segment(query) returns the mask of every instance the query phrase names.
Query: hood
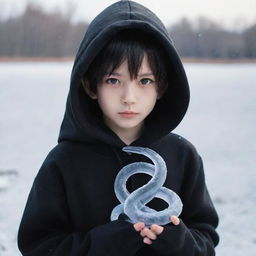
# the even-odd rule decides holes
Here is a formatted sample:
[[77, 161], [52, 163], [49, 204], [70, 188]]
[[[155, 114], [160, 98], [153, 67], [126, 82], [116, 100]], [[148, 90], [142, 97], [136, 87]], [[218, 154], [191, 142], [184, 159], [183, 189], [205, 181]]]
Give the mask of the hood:
[[111, 5], [104, 10], [91, 22], [81, 43], [75, 59], [71, 77], [70, 88], [66, 105], [66, 110], [59, 134], [59, 142], [68, 140], [77, 142], [104, 143], [120, 148], [126, 145], [117, 135], [104, 125], [102, 119], [91, 110], [97, 108], [95, 101], [85, 94], [80, 83], [81, 79], [86, 72], [90, 64], [98, 53], [113, 36], [120, 31], [126, 29], [136, 29], [144, 33], [149, 33], [156, 38], [164, 49], [169, 59], [169, 64], [170, 79], [168, 88], [162, 98], [158, 100], [153, 111], [146, 119], [144, 132], [132, 145], [142, 146], [146, 147], [170, 133], [180, 122], [186, 113], [189, 101], [189, 89], [187, 80], [182, 63], [175, 49], [172, 41], [165, 27], [156, 15], [144, 6], [132, 1], [120, 1]]

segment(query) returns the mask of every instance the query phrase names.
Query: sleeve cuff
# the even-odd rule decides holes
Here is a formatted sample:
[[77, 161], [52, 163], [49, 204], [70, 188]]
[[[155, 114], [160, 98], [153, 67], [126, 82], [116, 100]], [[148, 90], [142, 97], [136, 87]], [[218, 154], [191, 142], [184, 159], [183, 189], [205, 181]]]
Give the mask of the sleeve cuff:
[[188, 230], [185, 224], [181, 220], [180, 224], [176, 226], [172, 224], [169, 224], [165, 226], [163, 231], [152, 244], [151, 247], [158, 253], [162, 255], [169, 255], [174, 252], [181, 250], [181, 249], [184, 245], [185, 237]]
[[91, 242], [90, 255], [96, 256], [97, 255], [115, 255], [130, 256], [135, 254], [143, 245], [142, 239], [138, 232], [134, 229], [132, 224], [126, 221], [122, 220], [116, 220], [102, 226], [97, 227], [90, 231]]

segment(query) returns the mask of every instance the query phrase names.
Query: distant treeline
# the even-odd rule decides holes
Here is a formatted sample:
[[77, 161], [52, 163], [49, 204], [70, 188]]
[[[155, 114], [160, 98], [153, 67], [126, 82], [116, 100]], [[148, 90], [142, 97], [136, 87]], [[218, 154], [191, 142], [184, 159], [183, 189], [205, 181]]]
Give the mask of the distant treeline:
[[199, 18], [195, 24], [193, 24], [188, 20], [184, 18], [179, 22], [170, 27], [169, 31], [175, 43], [176, 48], [181, 55], [185, 57], [212, 58], [226, 58], [230, 59], [245, 58], [256, 58], [256, 24], [250, 26], [242, 31], [232, 31], [224, 29], [219, 25], [205, 18]]
[[[29, 4], [23, 14], [17, 17], [13, 17], [6, 20], [0, 19], [0, 56], [19, 57], [63, 57], [74, 56], [81, 40], [88, 26], [86, 22], [72, 23], [70, 15], [64, 15], [59, 12], [47, 13], [40, 8]], [[203, 58], [230, 58], [234, 59], [243, 58], [256, 58], [256, 24], [250, 26], [241, 31], [231, 31], [223, 28], [219, 25], [205, 18], [199, 18], [196, 23], [184, 18], [175, 24], [169, 27], [169, 31], [172, 38], [179, 53], [182, 57]]]
[[20, 16], [0, 21], [0, 56], [21, 57], [65, 57], [74, 55], [79, 45], [81, 39], [88, 26], [88, 23], [83, 23], [73, 24], [69, 15], [64, 15], [60, 12], [47, 13], [39, 7], [29, 4], [24, 13]]

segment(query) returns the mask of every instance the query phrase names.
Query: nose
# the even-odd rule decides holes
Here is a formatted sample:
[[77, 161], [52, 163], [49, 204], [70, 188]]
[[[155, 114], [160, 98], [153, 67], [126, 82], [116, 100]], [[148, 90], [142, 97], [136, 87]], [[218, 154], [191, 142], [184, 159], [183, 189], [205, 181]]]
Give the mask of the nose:
[[121, 102], [124, 104], [132, 105], [133, 104], [136, 102], [136, 90], [135, 83], [134, 85], [131, 81], [131, 83], [127, 83], [123, 88], [123, 90], [121, 98]]

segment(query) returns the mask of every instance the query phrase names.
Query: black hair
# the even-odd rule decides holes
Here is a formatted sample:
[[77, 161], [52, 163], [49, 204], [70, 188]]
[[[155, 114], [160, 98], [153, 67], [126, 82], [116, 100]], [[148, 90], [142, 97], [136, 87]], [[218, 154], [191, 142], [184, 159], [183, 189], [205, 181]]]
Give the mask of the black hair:
[[[111, 75], [126, 59], [128, 63], [128, 67], [131, 79], [137, 78], [138, 73], [145, 55], [146, 55], [151, 69], [155, 77], [155, 79], [158, 85], [158, 94], [162, 95], [168, 86], [167, 71], [167, 61], [164, 53], [158, 42], [151, 36], [135, 30], [123, 30], [113, 37], [98, 54], [90, 65], [84, 77], [84, 79], [88, 82], [89, 90], [95, 94], [97, 91], [97, 86], [106, 74]], [[83, 84], [85, 81], [81, 80]]]

